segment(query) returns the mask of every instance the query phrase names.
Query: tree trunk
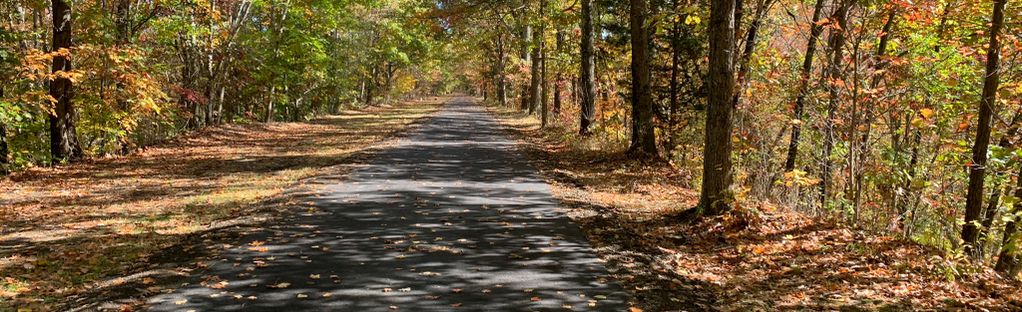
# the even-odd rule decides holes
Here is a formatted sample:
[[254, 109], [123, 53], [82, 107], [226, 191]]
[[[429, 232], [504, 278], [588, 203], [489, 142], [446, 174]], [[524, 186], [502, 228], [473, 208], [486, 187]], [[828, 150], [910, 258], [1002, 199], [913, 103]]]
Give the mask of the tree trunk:
[[[915, 215], [915, 203], [917, 203], [921, 194], [911, 194], [910, 191], [917, 172], [916, 166], [919, 160], [919, 146], [922, 138], [922, 134], [920, 128], [913, 131], [909, 130], [911, 123], [906, 123], [906, 127], [905, 131], [906, 135], [912, 132], [912, 140], [909, 164], [908, 170], [908, 174], [901, 186], [904, 194], [896, 195], [895, 204], [900, 215], [898, 219], [899, 225], [905, 229], [904, 233], [907, 238], [911, 235], [911, 227], [914, 223], [904, 224], [905, 216], [910, 210], [909, 206], [910, 196], [913, 203], [911, 210], [914, 221]], [[945, 2], [941, 15], [937, 30], [936, 38], [939, 43], [942, 39], [945, 32], [949, 13], [954, 1]], [[928, 95], [923, 105], [926, 107], [932, 107], [932, 100]], [[934, 48], [934, 52], [939, 52], [942, 46], [938, 43]], [[900, 148], [894, 148], [895, 151], [900, 151]], [[892, 144], [892, 146], [898, 146], [898, 144]]]
[[[55, 99], [54, 106], [49, 118], [51, 154], [54, 163], [76, 160], [82, 156], [82, 151], [76, 136], [75, 118], [76, 114], [73, 103], [72, 82], [67, 76], [54, 78], [49, 87], [49, 95]], [[52, 73], [72, 71], [72, 64], [70, 58], [70, 49], [72, 45], [72, 14], [71, 9], [65, 0], [52, 0], [53, 41], [51, 51], [56, 52], [52, 62]]]
[[539, 108], [542, 95], [542, 63], [542, 46], [541, 42], [543, 36], [542, 27], [532, 32], [531, 43], [531, 61], [530, 84], [529, 89], [530, 99], [528, 107], [528, 112], [530, 115], [536, 112]]
[[590, 134], [590, 127], [595, 120], [595, 111], [596, 89], [595, 82], [594, 35], [592, 9], [593, 0], [581, 0], [581, 37], [580, 52], [581, 56], [580, 69], [580, 124], [579, 135], [586, 135]]
[[[6, 125], [0, 122], [0, 175], [6, 174], [10, 171], [9, 164], [9, 149], [7, 135]], [[2, 99], [4, 95], [4, 90], [2, 86], [0, 86], [0, 99]]]
[[[999, 209], [1000, 200], [1002, 189], [1001, 184], [995, 184], [991, 194], [986, 208], [983, 214], [982, 223], [978, 237], [984, 241], [977, 244], [977, 252], [985, 256], [984, 247], [993, 240], [989, 235], [991, 229], [995, 218]], [[1014, 113], [1009, 125], [1009, 129], [1003, 134], [997, 145], [1003, 149], [1010, 149], [1014, 147], [1013, 140], [1018, 132], [1019, 128], [1019, 123], [1022, 118], [1022, 107]], [[1005, 173], [999, 172], [994, 174], [1000, 178], [1004, 177]]]
[[[747, 87], [749, 83], [747, 77], [750, 68], [749, 63], [755, 51], [758, 37], [758, 32], [763, 18], [765, 18], [767, 12], [772, 5], [773, 0], [763, 0], [757, 5], [755, 14], [749, 28], [746, 33], [745, 45], [737, 65], [738, 69], [736, 79], [736, 83], [737, 89], [734, 93], [733, 102], [733, 106], [737, 106], [740, 102], [742, 93]], [[736, 20], [737, 24], [741, 20]], [[739, 10], [742, 8], [735, 8]]]
[[[118, 48], [125, 46], [129, 43], [131, 36], [131, 31], [130, 12], [131, 8], [129, 0], [117, 0], [115, 7], [115, 17], [114, 22], [116, 30], [116, 44]], [[127, 98], [124, 92], [124, 83], [119, 80], [115, 84], [117, 96], [116, 101], [118, 110], [127, 113], [129, 110]], [[119, 152], [126, 155], [130, 149], [130, 143], [127, 138], [127, 130], [122, 128], [125, 133], [124, 137], [119, 138]]]
[[507, 96], [505, 68], [505, 63], [506, 53], [504, 47], [504, 39], [503, 32], [499, 32], [497, 38], [496, 45], [497, 45], [496, 49], [498, 58], [496, 63], [497, 71], [497, 78], [496, 93], [501, 107], [505, 107], [507, 104]]
[[832, 178], [833, 162], [831, 158], [836, 138], [835, 131], [835, 124], [837, 117], [837, 112], [842, 92], [843, 85], [838, 85], [838, 81], [842, 81], [843, 72], [840, 66], [844, 56], [844, 47], [846, 40], [845, 32], [848, 28], [848, 11], [855, 0], [843, 0], [835, 12], [833, 18], [838, 27], [831, 28], [830, 40], [831, 56], [828, 68], [827, 82], [829, 97], [827, 109], [827, 116], [824, 126], [824, 144], [821, 171], [820, 194], [820, 208], [826, 208], [830, 193], [830, 186]]
[[784, 171], [787, 172], [794, 170], [797, 157], [801, 131], [801, 125], [804, 118], [803, 114], [805, 105], [806, 98], [809, 92], [810, 76], [812, 72], [812, 67], [817, 46], [818, 37], [822, 34], [823, 28], [819, 23], [825, 0], [817, 0], [814, 8], [812, 20], [810, 26], [810, 32], [800, 74], [800, 79], [798, 89], [798, 94], [795, 101], [793, 111], [793, 121], [787, 156], [784, 167]]
[[264, 122], [268, 123], [273, 121], [274, 113], [274, 100], [276, 88], [275, 84], [271, 85], [269, 94], [267, 98], [266, 109], [266, 113], [264, 117]]
[[969, 180], [962, 236], [965, 246], [965, 252], [975, 258], [980, 256], [973, 247], [977, 244], [979, 233], [978, 223], [982, 209], [982, 202], [984, 194], [984, 182], [991, 127], [992, 107], [996, 102], [997, 91], [1000, 73], [999, 68], [1000, 49], [999, 34], [1003, 26], [1004, 16], [1003, 12], [1006, 0], [995, 0], [993, 10], [993, 16], [989, 34], [990, 38], [985, 76], [981, 101], [979, 105], [978, 123], [975, 142], [972, 151], [972, 162], [969, 166]]
[[632, 90], [632, 130], [630, 152], [655, 157], [657, 152], [653, 127], [652, 97], [649, 58], [649, 32], [646, 24], [647, 6], [646, 0], [630, 0], [630, 27], [632, 52], [631, 56]]
[[539, 9], [540, 22], [538, 34], [538, 45], [540, 52], [540, 76], [541, 100], [540, 98], [541, 106], [541, 127], [546, 127], [548, 123], [549, 99], [549, 83], [547, 77], [547, 67], [548, 51], [546, 51], [545, 42], [545, 35], [546, 23], [545, 18], [547, 2], [546, 0], [540, 0]]
[[[678, 84], [680, 68], [681, 54], [680, 50], [681, 18], [679, 17], [674, 20], [672, 27], [670, 43], [671, 54], [671, 58], [669, 88], [669, 111], [667, 115], [667, 128], [668, 134], [666, 152], [669, 158], [676, 145], [674, 132], [678, 122], [678, 110], [680, 109], [679, 100], [679, 88]], [[672, 0], [673, 11], [678, 11], [680, 0]]]
[[713, 215], [720, 214], [731, 209], [733, 202], [733, 195], [729, 189], [733, 178], [731, 152], [733, 97], [735, 82], [734, 72], [735, 26], [734, 14], [736, 7], [736, 0], [710, 0], [709, 41], [709, 71], [707, 76], [708, 90], [706, 121], [703, 157], [703, 175], [700, 200], [697, 209], [697, 214]]
[[[1022, 266], [1022, 254], [1020, 251], [1018, 237], [1016, 237], [1018, 219], [1013, 219], [1005, 224], [1003, 234], [1002, 244], [998, 259], [995, 265], [995, 271], [1003, 275], [1013, 279], [1017, 277]], [[1022, 168], [1020, 166], [1017, 177], [1017, 183], [1014, 196], [1017, 198], [1022, 198]], [[1011, 212], [1017, 216], [1019, 209], [1013, 208]]]
[[[865, 176], [865, 164], [867, 160], [869, 141], [872, 129], [872, 121], [874, 118], [874, 111], [871, 106], [864, 107], [866, 118], [863, 119], [865, 129], [857, 145], [858, 155], [856, 169], [854, 173], [855, 180], [853, 199], [853, 208], [857, 221], [861, 207]], [[895, 20], [898, 12], [897, 8], [892, 8], [888, 15], [887, 20], [882, 28], [878, 46], [874, 58], [873, 72], [871, 81], [869, 87], [871, 91], [877, 90], [883, 79], [882, 71], [886, 68], [886, 64], [883, 58], [886, 54]], [[853, 126], [850, 130], [856, 130]]]
[[[553, 113], [555, 116], [559, 114], [561, 109], [562, 103], [563, 74], [562, 74], [561, 70], [557, 70], [554, 86]], [[564, 33], [560, 28], [556, 32], [555, 50], [559, 55], [564, 44]]]
[[[521, 23], [524, 23], [521, 42], [522, 42], [521, 52], [523, 60], [531, 65], [531, 70], [535, 68], [532, 55], [529, 49], [532, 36], [532, 32], [531, 25], [528, 24], [528, 5], [525, 5], [524, 12], [522, 15]], [[521, 105], [520, 110], [529, 110], [532, 101], [531, 76], [530, 81], [523, 83], [522, 88]]]

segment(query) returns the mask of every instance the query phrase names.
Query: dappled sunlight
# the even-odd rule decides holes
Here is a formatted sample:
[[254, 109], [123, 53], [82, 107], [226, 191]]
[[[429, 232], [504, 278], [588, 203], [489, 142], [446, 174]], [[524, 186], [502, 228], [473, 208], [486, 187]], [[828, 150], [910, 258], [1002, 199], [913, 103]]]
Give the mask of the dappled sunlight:
[[149, 148], [130, 156], [101, 159], [55, 168], [36, 168], [15, 174], [0, 183], [0, 260], [0, 276], [19, 277], [17, 290], [5, 292], [4, 299], [22, 303], [33, 302], [39, 298], [71, 296], [86, 290], [91, 284], [112, 276], [130, 273], [141, 268], [164, 248], [180, 243], [183, 237], [203, 232], [221, 224], [232, 224], [264, 210], [266, 204], [300, 181], [327, 170], [348, 170], [343, 164], [357, 162], [358, 153], [400, 131], [412, 122], [436, 110], [444, 99], [433, 98], [369, 111], [350, 110], [306, 123], [282, 123], [222, 126], [203, 129], [161, 145]]
[[421, 311], [445, 311], [455, 307], [471, 310], [508, 311], [541, 309], [624, 310], [627, 293], [611, 283], [601, 261], [595, 257], [584, 237], [556, 204], [545, 181], [517, 154], [516, 145], [505, 139], [502, 130], [481, 109], [464, 101], [456, 102], [407, 137], [378, 153], [371, 161], [343, 178], [327, 177], [306, 182], [317, 191], [294, 194], [301, 206], [282, 222], [248, 234], [238, 245], [223, 252], [188, 284], [149, 300], [154, 311], [201, 310], [215, 307], [220, 310], [338, 309], [364, 311], [387, 311], [398, 309]]

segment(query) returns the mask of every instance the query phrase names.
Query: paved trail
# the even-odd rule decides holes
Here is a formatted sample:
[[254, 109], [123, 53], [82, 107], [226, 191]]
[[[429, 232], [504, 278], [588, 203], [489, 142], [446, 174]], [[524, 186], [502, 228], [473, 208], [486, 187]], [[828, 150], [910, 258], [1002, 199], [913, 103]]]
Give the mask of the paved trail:
[[[152, 311], [519, 311], [624, 311], [626, 294], [605, 277], [607, 273], [576, 226], [561, 213], [549, 188], [522, 155], [513, 151], [513, 144], [486, 110], [467, 99], [456, 99], [394, 146], [381, 150], [367, 165], [325, 187], [321, 195], [304, 198], [319, 209], [250, 235], [243, 242], [264, 241], [260, 246], [243, 245], [229, 250], [205, 272], [196, 272], [194, 280], [174, 292], [152, 298], [149, 303]], [[217, 286], [215, 276], [228, 282]], [[207, 276], [205, 286], [199, 283]]]

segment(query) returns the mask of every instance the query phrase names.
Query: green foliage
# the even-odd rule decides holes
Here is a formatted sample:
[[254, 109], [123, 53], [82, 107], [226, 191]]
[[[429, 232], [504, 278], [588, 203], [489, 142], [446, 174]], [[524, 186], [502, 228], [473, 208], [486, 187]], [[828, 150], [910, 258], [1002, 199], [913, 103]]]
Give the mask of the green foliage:
[[[433, 5], [417, 1], [251, 0], [127, 1], [125, 7], [118, 7], [119, 1], [76, 0], [73, 7], [74, 47], [69, 55], [73, 63], [74, 100], [79, 140], [88, 155], [116, 154], [157, 142], [195, 128], [229, 122], [306, 120], [317, 114], [335, 111], [345, 106], [391, 101], [412, 94], [428, 92], [425, 87], [447, 77], [430, 72], [452, 70], [431, 61], [451, 47], [437, 43], [444, 37], [432, 23], [420, 16]], [[49, 21], [46, 1], [21, 1], [0, 6], [2, 16], [15, 18], [0, 31], [0, 75], [15, 78], [2, 83], [5, 93], [0, 100], [0, 122], [7, 127], [16, 167], [49, 163], [46, 122], [50, 109], [46, 85], [54, 76], [49, 73], [49, 32], [52, 25], [31, 20]]]

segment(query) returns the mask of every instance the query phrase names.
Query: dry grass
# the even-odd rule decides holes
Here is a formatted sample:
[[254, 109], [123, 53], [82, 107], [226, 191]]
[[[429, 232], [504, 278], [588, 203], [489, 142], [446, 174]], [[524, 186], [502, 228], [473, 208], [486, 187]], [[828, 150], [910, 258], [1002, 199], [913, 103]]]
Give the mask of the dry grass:
[[1022, 285], [999, 278], [987, 269], [975, 268], [961, 260], [948, 258], [940, 252], [909, 242], [889, 237], [872, 235], [830, 222], [809, 218], [790, 210], [763, 203], [741, 203], [745, 208], [723, 216], [701, 220], [695, 223], [679, 219], [678, 212], [696, 205], [698, 192], [686, 184], [692, 178], [665, 163], [635, 161], [623, 154], [623, 143], [599, 137], [580, 138], [573, 134], [576, 129], [556, 123], [540, 132], [536, 118], [507, 109], [494, 107], [490, 109], [522, 140], [535, 165], [548, 177], [558, 198], [574, 210], [573, 216], [621, 283], [635, 294], [632, 304], [648, 311], [714, 310], [729, 311], [815, 310], [883, 311], [928, 310], [975, 310], [1022, 311]]
[[357, 153], [378, 144], [407, 127], [410, 123], [437, 110], [445, 99], [434, 98], [387, 107], [349, 111], [307, 122], [223, 126], [205, 129], [130, 156], [95, 160], [56, 168], [34, 168], [0, 181], [0, 301], [0, 310], [17, 307], [49, 310], [66, 304], [65, 299], [95, 287], [99, 282], [155, 266], [154, 254], [178, 243], [187, 236], [214, 228], [216, 224], [256, 214], [272, 199], [282, 197], [284, 192], [304, 179], [323, 173], [325, 168], [343, 170], [344, 165], [355, 162]]

